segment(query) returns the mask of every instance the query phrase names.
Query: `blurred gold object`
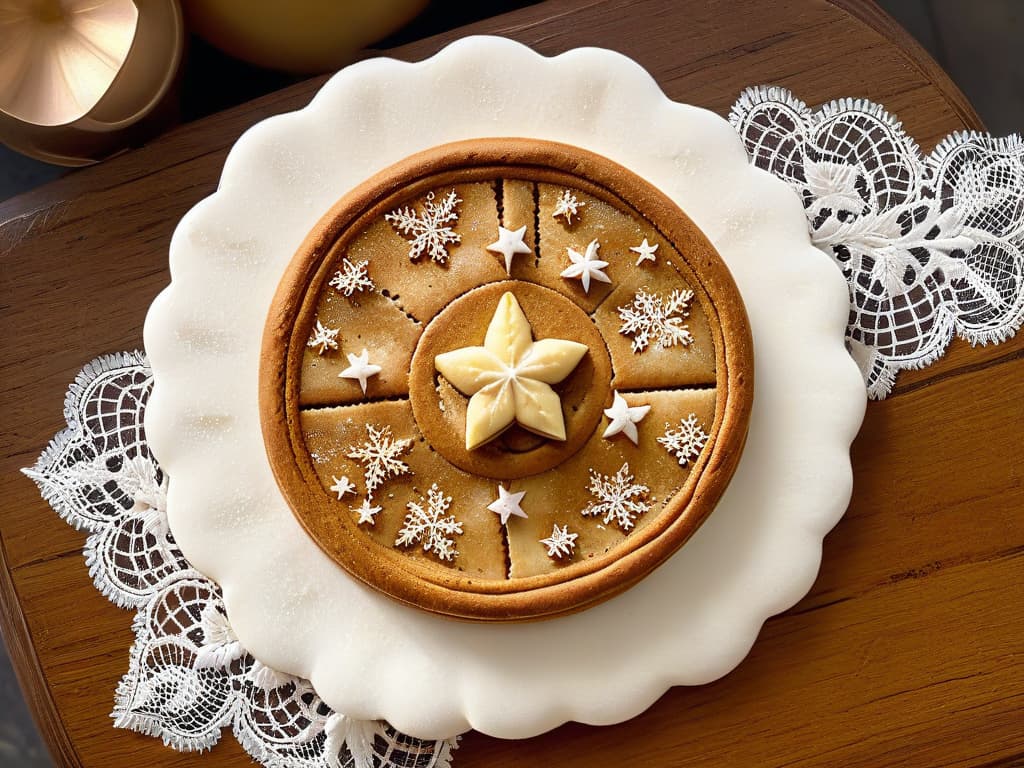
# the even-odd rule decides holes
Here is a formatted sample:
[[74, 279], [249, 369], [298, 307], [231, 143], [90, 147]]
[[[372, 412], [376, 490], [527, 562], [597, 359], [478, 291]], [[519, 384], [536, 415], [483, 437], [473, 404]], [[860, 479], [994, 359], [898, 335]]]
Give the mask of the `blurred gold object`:
[[184, 23], [176, 0], [0, 0], [0, 141], [31, 157], [63, 165], [83, 165], [100, 160], [147, 136], [165, 120], [169, 99], [180, 66], [184, 42]]
[[402, 26], [427, 5], [426, 0], [233, 0], [183, 0], [189, 27], [213, 45], [236, 57], [260, 66], [300, 73], [313, 73], [334, 70], [350, 62], [356, 52]]

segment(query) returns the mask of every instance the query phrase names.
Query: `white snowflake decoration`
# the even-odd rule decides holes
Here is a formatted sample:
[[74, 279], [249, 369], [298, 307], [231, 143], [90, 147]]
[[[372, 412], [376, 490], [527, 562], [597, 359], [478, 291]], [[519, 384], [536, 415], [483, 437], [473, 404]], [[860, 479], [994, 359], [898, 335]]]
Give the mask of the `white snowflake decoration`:
[[569, 533], [567, 525], [561, 527], [557, 524], [554, 524], [552, 533], [550, 537], [539, 540], [541, 544], [547, 547], [547, 553], [549, 557], [553, 557], [559, 559], [563, 557], [571, 557], [575, 549], [575, 542], [578, 537], [578, 533]]
[[570, 190], [565, 189], [556, 201], [555, 207], [552, 214], [553, 219], [561, 216], [565, 219], [566, 223], [571, 225], [573, 216], [579, 216], [578, 209], [586, 204], [578, 200]]
[[589, 503], [582, 511], [583, 516], [603, 516], [603, 523], [608, 524], [614, 521], [623, 531], [627, 531], [633, 527], [636, 517], [650, 511], [650, 506], [643, 498], [650, 492], [647, 486], [633, 482], [634, 478], [629, 472], [629, 465], [625, 462], [615, 475], [610, 477], [590, 470], [589, 491], [598, 501]]
[[685, 466], [697, 458], [709, 439], [708, 435], [698, 421], [696, 414], [691, 413], [687, 418], [681, 419], [678, 428], [672, 430], [670, 424], [666, 423], [666, 433], [661, 437], [657, 438], [657, 442], [663, 446], [670, 453], [676, 456], [681, 466]]
[[448, 225], [458, 221], [458, 214], [455, 209], [457, 204], [462, 202], [453, 188], [438, 205], [434, 203], [435, 193], [431, 192], [426, 195], [422, 215], [409, 206], [387, 213], [384, 218], [400, 233], [405, 236], [410, 245], [409, 259], [416, 262], [425, 252], [435, 263], [444, 264], [448, 258], [447, 245], [461, 242], [461, 237]]
[[625, 335], [633, 335], [632, 348], [634, 353], [642, 352], [653, 342], [666, 349], [678, 344], [685, 347], [693, 343], [693, 338], [684, 319], [689, 317], [689, 307], [694, 295], [691, 290], [675, 289], [666, 300], [657, 295], [642, 290], [636, 293], [631, 304], [618, 307], [618, 313], [622, 323], [619, 332]]
[[374, 290], [376, 286], [368, 275], [368, 260], [363, 260], [353, 263], [347, 258], [342, 258], [341, 269], [335, 272], [328, 285], [336, 289], [346, 297], [351, 297], [353, 293]]
[[328, 349], [335, 350], [339, 348], [338, 337], [340, 329], [326, 328], [317, 318], [315, 327], [307, 343], [307, 347], [314, 348], [320, 347], [316, 352], [320, 355], [324, 355]]
[[458, 555], [453, 536], [462, 534], [462, 523], [457, 521], [453, 515], [446, 515], [453, 498], [445, 495], [434, 482], [429, 490], [427, 499], [420, 498], [420, 502], [408, 502], [407, 506], [408, 512], [395, 542], [396, 546], [408, 546], [420, 542], [425, 552], [433, 552], [439, 559], [448, 562]]
[[392, 437], [391, 426], [377, 427], [371, 424], [367, 424], [368, 441], [359, 446], [351, 447], [346, 456], [364, 464], [364, 474], [367, 491], [367, 499], [372, 500], [374, 491], [387, 479], [405, 474], [412, 474], [409, 466], [399, 458], [412, 444], [412, 439], [396, 439]]

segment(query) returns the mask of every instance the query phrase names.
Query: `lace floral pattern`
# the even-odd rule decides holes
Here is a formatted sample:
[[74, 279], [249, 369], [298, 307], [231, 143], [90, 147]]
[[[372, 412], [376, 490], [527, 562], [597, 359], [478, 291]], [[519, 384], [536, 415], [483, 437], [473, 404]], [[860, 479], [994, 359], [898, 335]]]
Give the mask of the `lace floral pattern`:
[[136, 352], [104, 356], [86, 365], [69, 389], [64, 410], [68, 427], [57, 435], [26, 474], [36, 482], [44, 498], [67, 523], [88, 532], [84, 555], [96, 587], [119, 607], [137, 609], [128, 671], [117, 688], [113, 717], [116, 726], [159, 737], [170, 747], [184, 751], [202, 751], [214, 746], [227, 726], [250, 756], [268, 768], [448, 768], [456, 741], [426, 741], [405, 736], [382, 722], [356, 721], [329, 710], [307, 681], [269, 669], [248, 654], [231, 631], [217, 585], [190, 568], [168, 529], [165, 507], [167, 480], [149, 453], [142, 424], [153, 377], [143, 354]]
[[812, 241], [842, 269], [850, 287], [851, 311], [846, 341], [861, 368], [871, 398], [882, 399], [891, 391], [898, 371], [930, 365], [941, 356], [955, 334], [974, 345], [1002, 342], [1013, 335], [1024, 321], [1024, 142], [1016, 135], [1001, 140], [975, 133], [953, 133], [925, 157], [897, 120], [876, 103], [842, 98], [813, 111], [784, 88], [755, 86], [742, 93], [729, 115], [753, 163], [789, 183], [800, 196], [806, 211]]

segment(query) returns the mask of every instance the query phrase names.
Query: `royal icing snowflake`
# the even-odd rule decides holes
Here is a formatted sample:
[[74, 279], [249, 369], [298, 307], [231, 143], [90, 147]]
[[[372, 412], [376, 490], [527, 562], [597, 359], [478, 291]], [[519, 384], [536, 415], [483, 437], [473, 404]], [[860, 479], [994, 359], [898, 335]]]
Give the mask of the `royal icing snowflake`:
[[573, 216], [578, 216], [578, 209], [586, 204], [577, 199], [573, 193], [566, 188], [557, 199], [552, 215], [553, 219], [562, 216], [567, 224], [571, 224]]
[[696, 414], [691, 413], [687, 418], [681, 419], [677, 428], [672, 429], [670, 424], [666, 423], [666, 433], [661, 437], [657, 438], [657, 442], [663, 446], [670, 453], [676, 456], [681, 466], [685, 466], [691, 461], [697, 458], [709, 439], [708, 435], [698, 421]]
[[420, 498], [420, 502], [408, 502], [407, 506], [408, 512], [395, 542], [395, 546], [409, 546], [420, 542], [425, 552], [432, 552], [442, 561], [450, 561], [459, 554], [455, 548], [454, 535], [463, 533], [462, 524], [452, 515], [446, 515], [453, 499], [445, 495], [434, 482], [429, 490], [427, 499]]
[[336, 289], [346, 297], [350, 297], [355, 293], [375, 289], [375, 285], [368, 275], [368, 260], [363, 260], [353, 263], [347, 258], [342, 258], [341, 269], [335, 272], [328, 285]]
[[363, 464], [368, 500], [372, 500], [374, 491], [388, 479], [406, 474], [412, 474], [409, 466], [399, 458], [412, 444], [412, 439], [396, 439], [392, 437], [391, 426], [378, 427], [367, 423], [366, 428], [369, 439], [362, 445], [350, 448], [347, 457], [358, 461]]
[[335, 350], [339, 348], [338, 337], [340, 330], [326, 327], [317, 319], [315, 323], [315, 327], [307, 343], [307, 347], [314, 348], [320, 347], [316, 352], [320, 355], [324, 355], [328, 349]]
[[578, 534], [574, 533], [569, 533], [568, 526], [561, 526], [554, 524], [551, 536], [538, 541], [546, 547], [548, 556], [560, 559], [563, 557], [571, 557], [575, 549], [575, 544]]
[[590, 469], [590, 478], [589, 491], [597, 500], [588, 504], [582, 511], [583, 516], [603, 516], [603, 523], [608, 524], [614, 521], [623, 531], [627, 531], [633, 527], [635, 518], [651, 509], [645, 498], [649, 491], [647, 486], [633, 482], [634, 478], [629, 472], [628, 463], [624, 463], [615, 475], [609, 477]]
[[439, 204], [434, 202], [435, 192], [428, 193], [424, 201], [422, 214], [409, 206], [392, 211], [383, 217], [410, 243], [409, 257], [414, 262], [426, 253], [434, 263], [444, 264], [448, 258], [447, 245], [461, 242], [461, 237], [448, 225], [458, 221], [456, 206], [461, 200], [452, 189]]
[[625, 335], [633, 335], [632, 348], [634, 353], [642, 352], [653, 342], [666, 349], [675, 345], [689, 346], [694, 339], [684, 321], [689, 315], [689, 307], [693, 297], [693, 291], [678, 289], [672, 291], [667, 300], [658, 295], [642, 291], [637, 292], [631, 304], [618, 307], [618, 313], [622, 323], [619, 332]]

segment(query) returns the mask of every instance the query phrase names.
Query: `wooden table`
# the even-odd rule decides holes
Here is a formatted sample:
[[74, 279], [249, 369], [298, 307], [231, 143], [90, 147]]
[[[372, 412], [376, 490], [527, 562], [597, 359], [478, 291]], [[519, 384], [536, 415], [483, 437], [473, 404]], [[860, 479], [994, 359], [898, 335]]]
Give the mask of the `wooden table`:
[[[726, 678], [702, 688], [675, 688], [636, 720], [605, 729], [571, 725], [527, 742], [504, 742], [471, 733], [457, 753], [456, 767], [579, 766], [1005, 766], [1024, 764], [1024, 473], [1019, 455], [1024, 431], [1024, 333], [1008, 343], [973, 350], [958, 340], [936, 366], [901, 376], [890, 399], [872, 404], [854, 449], [855, 497], [847, 515], [825, 541], [822, 571], [811, 593], [792, 610], [769, 621], [748, 659]], [[214, 190], [227, 150], [243, 130], [265, 116], [304, 106], [324, 80], [320, 77], [171, 132], [150, 145], [0, 205], [3, 451], [0, 469], [0, 623], [32, 709], [58, 762], [70, 766], [249, 766], [250, 762], [229, 734], [208, 756], [179, 755], [147, 737], [113, 729], [108, 715], [116, 683], [127, 667], [131, 614], [106, 602], [90, 583], [81, 554], [84, 537], [60, 521], [17, 469], [29, 465], [60, 427], [63, 392], [81, 365], [99, 353], [138, 347], [147, 304], [168, 281], [166, 249], [181, 214]], [[926, 151], [951, 130], [982, 127], [970, 105], [925, 52], [873, 5], [852, 0], [652, 0], [648, 2], [561, 0], [531, 7], [390, 52], [403, 59], [421, 59], [464, 32], [505, 34], [549, 55], [582, 45], [611, 46], [649, 68], [671, 98], [725, 112], [744, 85], [766, 82], [787, 86], [812, 105], [839, 96], [866, 96], [893, 109]]]

